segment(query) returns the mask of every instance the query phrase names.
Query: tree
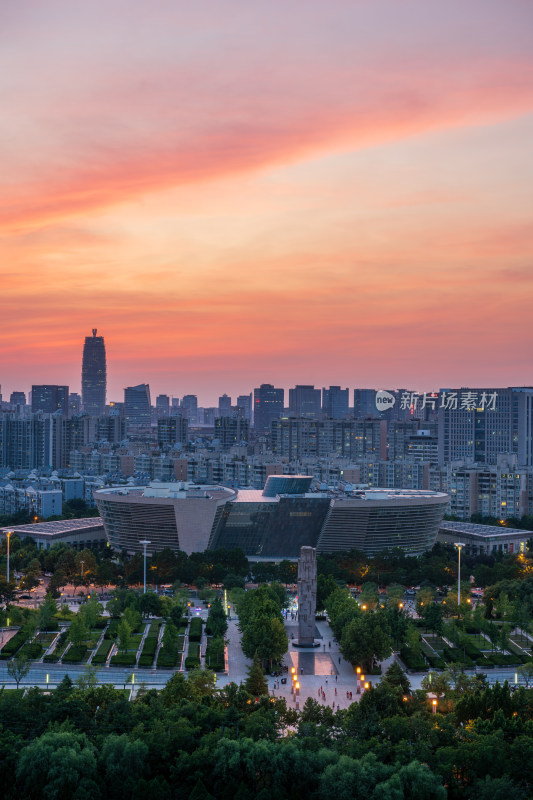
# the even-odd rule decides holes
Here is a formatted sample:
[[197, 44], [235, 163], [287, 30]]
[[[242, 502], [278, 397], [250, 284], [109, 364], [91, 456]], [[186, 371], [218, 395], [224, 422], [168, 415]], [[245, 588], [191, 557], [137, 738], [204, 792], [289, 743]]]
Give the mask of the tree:
[[47, 630], [51, 623], [54, 616], [58, 613], [57, 604], [55, 600], [50, 593], [47, 593], [44, 600], [39, 609], [39, 621], [38, 625], [41, 630]]
[[396, 661], [393, 661], [386, 671], [383, 677], [383, 682], [391, 686], [400, 687], [405, 694], [410, 693], [410, 683], [405, 673]]
[[167, 621], [164, 630], [162, 640], [162, 645], [166, 652], [173, 652], [176, 650], [178, 641], [178, 630], [172, 622]]
[[101, 797], [97, 782], [97, 766], [96, 749], [89, 741], [86, 735], [75, 730], [66, 722], [59, 731], [48, 731], [32, 742], [21, 752], [16, 769], [17, 784], [20, 795], [29, 800], [40, 800], [44, 797], [49, 798], [93, 798], [97, 800]]
[[215, 598], [211, 604], [211, 607], [209, 613], [209, 626], [212, 636], [224, 636], [228, 628], [227, 620], [222, 603], [221, 598]]
[[184, 608], [178, 604], [174, 604], [171, 608], [168, 616], [171, 622], [178, 628], [181, 624], [181, 620], [183, 616], [184, 612]]
[[388, 604], [399, 607], [404, 602], [405, 590], [402, 584], [395, 583], [391, 583], [388, 587], [387, 594]]
[[416, 610], [419, 615], [422, 616], [424, 608], [429, 604], [433, 603], [435, 598], [435, 591], [432, 587], [424, 586], [417, 592], [416, 597]]
[[136, 610], [133, 606], [127, 606], [124, 611], [123, 617], [127, 622], [130, 627], [130, 632], [137, 630], [141, 626], [142, 622], [142, 618], [140, 612]]
[[125, 733], [120, 736], [113, 733], [107, 736], [103, 742], [100, 761], [103, 766], [107, 797], [116, 798], [132, 797], [136, 796], [136, 788], [139, 780], [144, 776], [147, 769], [148, 746], [139, 739], [131, 741]]
[[131, 636], [132, 630], [130, 625], [125, 617], [120, 620], [117, 631], [118, 648], [121, 652], [125, 653], [129, 649], [131, 642]]
[[82, 607], [81, 606], [80, 613], [82, 615], [85, 625], [90, 629], [95, 627], [99, 617], [103, 612], [103, 606], [98, 600], [97, 596], [94, 593]]
[[331, 574], [326, 576], [319, 573], [317, 580], [316, 609], [322, 611], [326, 606], [326, 602], [329, 596], [338, 588], [338, 584]]
[[74, 618], [70, 626], [69, 635], [70, 640], [74, 646], [79, 646], [85, 642], [88, 639], [89, 633], [80, 614], [77, 614]]
[[95, 584], [103, 588], [107, 586], [114, 581], [114, 573], [113, 566], [110, 561], [106, 559], [97, 566], [95, 578]]
[[161, 612], [161, 600], [157, 594], [153, 591], [148, 591], [141, 595], [139, 601], [139, 608], [142, 615], [147, 616], [160, 616]]
[[[82, 585], [86, 582], [89, 575], [93, 575], [96, 573], [97, 563], [94, 553], [86, 548], [81, 551], [77, 552], [75, 556], [75, 562], [77, 570], [82, 578]], [[82, 563], [83, 565], [83, 575], [82, 572]]]
[[16, 595], [16, 585], [15, 581], [11, 580], [8, 582], [5, 580], [0, 580], [0, 602], [5, 603], [7, 607], [15, 599]]
[[8, 675], [16, 682], [17, 690], [20, 682], [28, 673], [31, 665], [26, 656], [18, 655], [8, 662], [7, 669]]
[[259, 660], [257, 652], [254, 655], [252, 663], [248, 669], [248, 677], [246, 678], [245, 685], [246, 690], [252, 695], [257, 696], [268, 695], [268, 684]]
[[382, 660], [390, 655], [392, 648], [391, 638], [389, 634], [385, 614], [378, 612], [367, 611], [349, 622], [344, 629], [341, 640], [341, 648], [344, 655], [354, 666], [359, 665], [367, 672], [372, 669], [374, 659]]
[[533, 683], [533, 661], [529, 661], [519, 667], [517, 671], [524, 679], [526, 688], [529, 688], [530, 683]]
[[83, 672], [81, 673], [76, 681], [76, 685], [82, 690], [86, 690], [97, 685], [98, 683], [98, 679], [96, 673], [96, 668], [92, 665], [87, 665]]
[[54, 572], [50, 580], [48, 587], [48, 591], [55, 600], [61, 596], [61, 587], [63, 587], [67, 581], [65, 572], [58, 568]]
[[32, 572], [29, 572], [21, 579], [20, 584], [20, 589], [27, 591], [30, 591], [38, 586], [40, 582], [36, 574]]
[[422, 607], [422, 618], [426, 626], [431, 630], [440, 635], [443, 629], [443, 614], [441, 605], [434, 602], [430, 602]]
[[421, 645], [420, 643], [421, 639], [420, 634], [417, 628], [412, 623], [408, 623], [405, 636], [405, 640], [414, 656], [418, 658], [421, 654]]
[[379, 593], [377, 583], [369, 581], [362, 584], [360, 599], [361, 604], [366, 605], [367, 607], [372, 609], [376, 607], [379, 601]]
[[447, 670], [439, 673], [429, 671], [427, 675], [424, 676], [421, 682], [421, 687], [427, 692], [435, 693], [438, 697], [446, 695], [450, 689], [450, 683], [451, 675]]

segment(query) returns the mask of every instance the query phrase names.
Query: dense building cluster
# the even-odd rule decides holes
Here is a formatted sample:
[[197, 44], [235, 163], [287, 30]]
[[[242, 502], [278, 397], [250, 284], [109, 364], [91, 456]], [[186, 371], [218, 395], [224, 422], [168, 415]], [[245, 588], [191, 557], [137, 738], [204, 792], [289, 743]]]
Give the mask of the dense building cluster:
[[75, 497], [94, 507], [93, 490], [123, 484], [146, 486], [151, 480], [261, 490], [270, 475], [305, 475], [313, 478], [312, 490], [344, 490], [346, 485], [372, 488], [426, 490], [449, 494], [448, 514], [468, 522], [473, 516], [508, 521], [533, 514], [533, 387], [444, 389], [427, 394], [406, 389], [381, 390], [335, 386], [319, 389], [311, 385], [297, 385], [289, 390], [266, 383], [235, 399], [224, 392], [216, 407], [201, 407], [195, 394], [159, 394], [152, 405], [150, 387], [147, 383], [126, 387], [121, 401], [107, 401], [107, 365], [104, 339], [95, 328], [83, 347], [81, 395], [64, 385], [33, 385], [30, 393], [15, 391], [0, 406], [0, 516], [25, 512], [43, 519], [61, 513], [62, 504]]

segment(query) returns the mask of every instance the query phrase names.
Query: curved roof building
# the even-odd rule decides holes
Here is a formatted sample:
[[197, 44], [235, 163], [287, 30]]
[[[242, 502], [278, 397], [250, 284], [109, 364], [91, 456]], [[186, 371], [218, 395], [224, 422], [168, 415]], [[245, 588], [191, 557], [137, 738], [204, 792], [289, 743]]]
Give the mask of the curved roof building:
[[412, 555], [418, 555], [430, 549], [434, 545], [439, 527], [449, 501], [449, 496], [445, 493], [422, 490], [400, 489], [366, 489], [349, 495], [333, 497], [316, 546], [319, 552], [330, 552], [356, 548], [371, 556], [385, 549], [400, 548]]
[[447, 494], [421, 490], [352, 489], [345, 491], [310, 492], [310, 476], [270, 476], [263, 491], [250, 489], [236, 490], [220, 486], [200, 486], [184, 483], [169, 484], [153, 482], [148, 487], [122, 487], [95, 491], [95, 498], [111, 547], [132, 553], [142, 552], [142, 539], [150, 540], [149, 552], [159, 551], [166, 547], [191, 553], [211, 549], [240, 547], [249, 558], [298, 558], [301, 546], [315, 546], [320, 553], [358, 548], [370, 555], [385, 549], [399, 547], [414, 556], [432, 548], [449, 499]]
[[218, 512], [222, 510], [228, 500], [235, 497], [236, 491], [220, 486], [201, 486], [178, 483], [173, 484], [153, 482], [148, 487], [123, 487], [99, 490], [94, 493], [95, 501], [102, 519], [110, 546], [118, 550], [125, 550], [130, 553], [142, 552], [143, 548], [140, 542], [145, 539], [150, 540], [149, 552], [158, 552], [165, 548], [184, 551], [188, 553], [205, 551], [208, 546], [210, 534]]

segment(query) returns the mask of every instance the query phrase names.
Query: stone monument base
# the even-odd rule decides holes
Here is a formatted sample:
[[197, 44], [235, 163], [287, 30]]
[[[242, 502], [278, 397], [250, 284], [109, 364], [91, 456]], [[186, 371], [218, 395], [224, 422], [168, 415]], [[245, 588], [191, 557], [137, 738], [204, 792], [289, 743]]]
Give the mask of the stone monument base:
[[320, 647], [320, 643], [315, 642], [308, 644], [301, 644], [297, 642], [292, 641], [291, 643], [294, 647], [299, 648], [308, 648], [306, 649], [318, 648]]

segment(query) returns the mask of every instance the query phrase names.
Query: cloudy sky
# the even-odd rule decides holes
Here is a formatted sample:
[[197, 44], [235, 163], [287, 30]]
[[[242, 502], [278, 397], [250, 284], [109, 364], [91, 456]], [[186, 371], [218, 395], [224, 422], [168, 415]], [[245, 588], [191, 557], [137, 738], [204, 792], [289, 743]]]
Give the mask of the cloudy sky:
[[66, 383], [79, 392], [83, 338], [95, 327], [105, 336], [108, 355], [108, 398], [120, 400], [123, 386], [149, 381], [153, 395], [197, 393], [201, 404], [210, 405], [225, 391], [235, 396], [264, 381], [287, 387], [299, 383], [425, 388], [461, 385], [532, 385], [533, 221], [533, 3], [529, 0], [292, 0], [194, 0], [90, 0], [24, 0], [0, 5], [0, 209], [2, 230], [0, 260], [0, 380], [3, 396], [36, 383]]

